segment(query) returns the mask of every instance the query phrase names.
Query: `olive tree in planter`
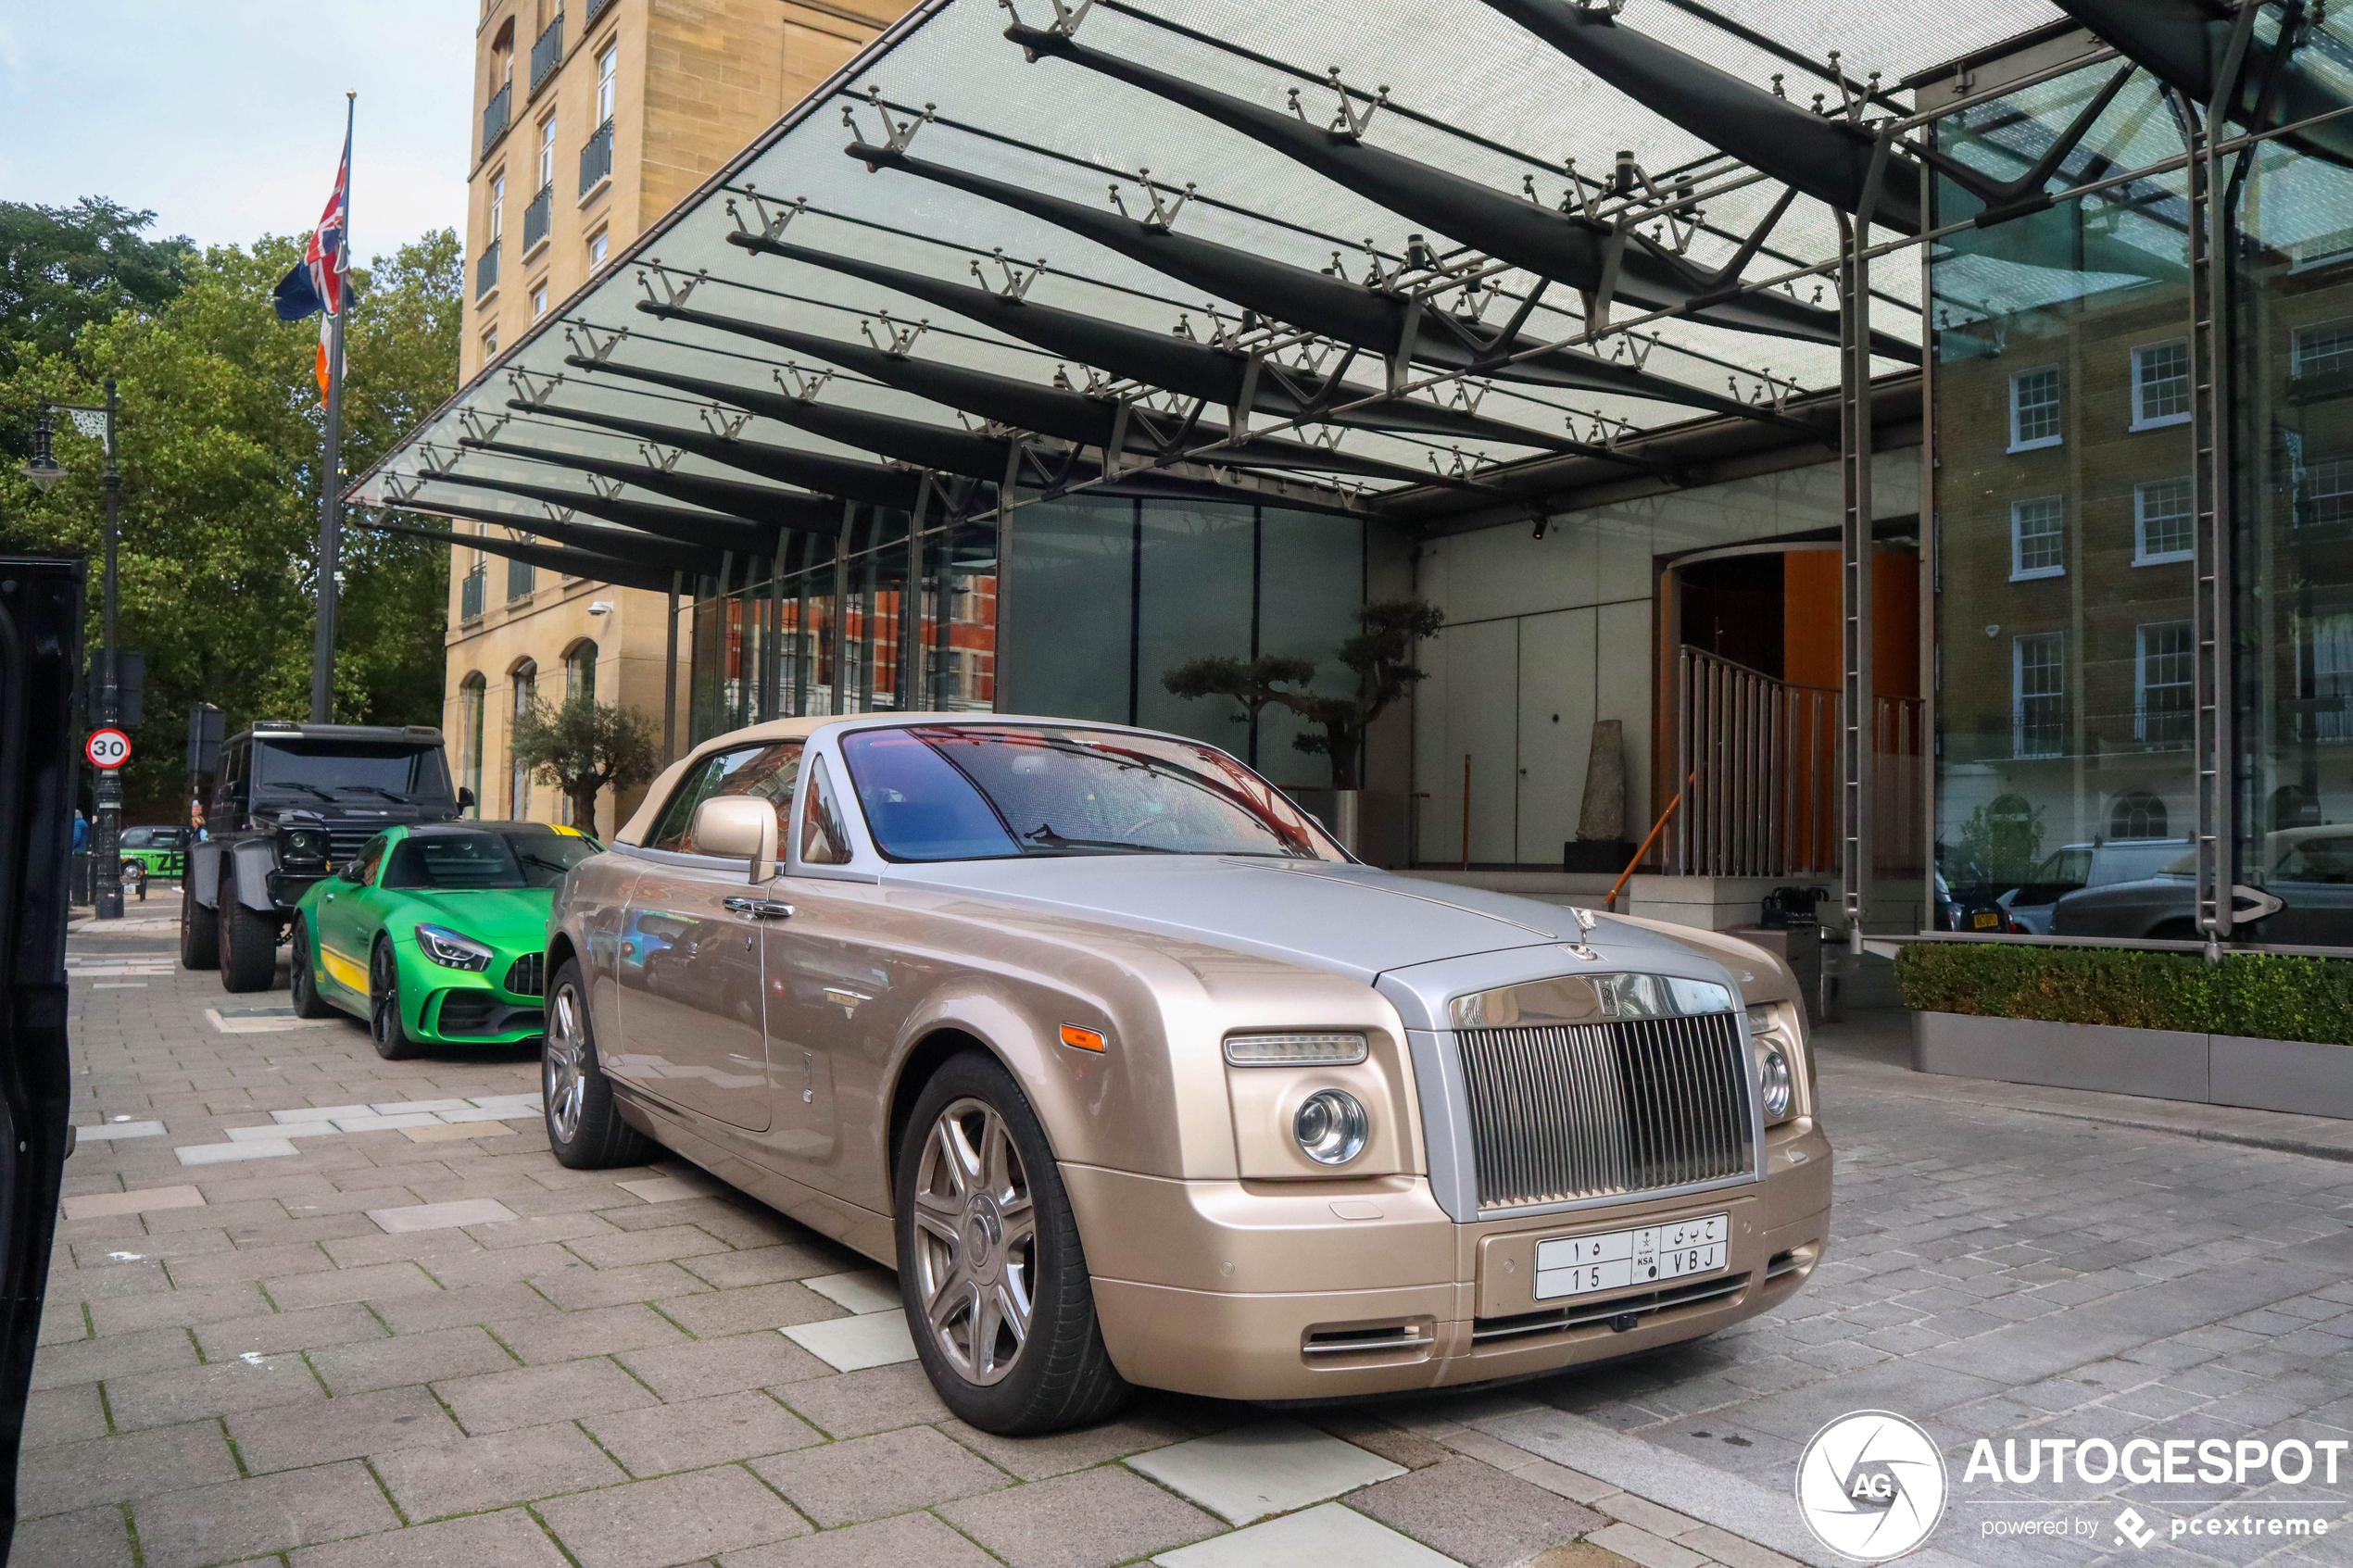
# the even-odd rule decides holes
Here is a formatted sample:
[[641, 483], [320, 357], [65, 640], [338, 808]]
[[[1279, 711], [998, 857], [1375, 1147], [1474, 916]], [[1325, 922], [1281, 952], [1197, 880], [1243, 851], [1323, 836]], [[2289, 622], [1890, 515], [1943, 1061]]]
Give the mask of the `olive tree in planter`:
[[1178, 697], [1227, 696], [1241, 705], [1243, 721], [1254, 721], [1267, 706], [1282, 707], [1300, 716], [1309, 728], [1293, 739], [1297, 750], [1328, 757], [1335, 796], [1334, 834], [1352, 850], [1355, 847], [1364, 738], [1373, 721], [1428, 674], [1411, 662], [1416, 643], [1441, 631], [1444, 613], [1426, 602], [1409, 598], [1367, 604], [1359, 613], [1359, 631], [1335, 650], [1338, 661], [1356, 675], [1355, 692], [1348, 696], [1324, 696], [1310, 689], [1317, 666], [1307, 659], [1270, 655], [1248, 660], [1223, 655], [1197, 659], [1164, 673], [1164, 687]]
[[652, 721], [638, 711], [598, 702], [585, 693], [573, 696], [559, 707], [536, 696], [516, 715], [511, 741], [514, 761], [561, 791], [573, 805], [573, 825], [597, 837], [597, 796], [608, 786], [623, 791], [649, 781], [661, 768], [660, 738]]

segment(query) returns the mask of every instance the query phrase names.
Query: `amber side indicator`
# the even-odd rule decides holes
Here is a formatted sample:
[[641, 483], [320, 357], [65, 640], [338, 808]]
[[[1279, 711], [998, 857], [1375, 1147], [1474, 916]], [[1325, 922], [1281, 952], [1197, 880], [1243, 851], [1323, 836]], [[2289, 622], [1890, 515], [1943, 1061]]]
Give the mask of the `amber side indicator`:
[[1106, 1049], [1106, 1038], [1101, 1032], [1067, 1024], [1061, 1026], [1060, 1036], [1063, 1045], [1098, 1053]]

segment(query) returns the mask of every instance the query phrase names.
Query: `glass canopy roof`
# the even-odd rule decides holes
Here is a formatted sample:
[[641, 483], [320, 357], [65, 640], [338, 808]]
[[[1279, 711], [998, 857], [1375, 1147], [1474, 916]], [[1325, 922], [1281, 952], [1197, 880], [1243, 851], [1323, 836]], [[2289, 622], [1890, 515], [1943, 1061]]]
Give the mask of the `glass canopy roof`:
[[[1643, 452], [1645, 435], [1696, 420], [1750, 420], [1836, 442], [1833, 415], [1788, 412], [1789, 397], [1837, 387], [1836, 303], [1828, 273], [1714, 305], [1745, 241], [1744, 282], [1825, 263], [1838, 255], [1838, 215], [1828, 203], [1744, 167], [1534, 34], [1510, 14], [1549, 5], [1640, 35], [1837, 121], [1877, 72], [1873, 120], [1906, 112], [1892, 84], [1909, 73], [2062, 18], [2045, 0], [1934, 6], [1914, 0], [1369, 0], [1345, 7], [1277, 0], [930, 0], [535, 327], [351, 487], [354, 502], [544, 529], [567, 516], [650, 531], [689, 557], [794, 531], [832, 534], [847, 500], [908, 508], [988, 505], [1009, 473], [1020, 496], [1107, 486], [1363, 511], [1482, 509], [1539, 494], [1515, 479], [1532, 461], [1576, 454], [1633, 476], [1668, 471]], [[1882, 373], [1918, 358], [1918, 268], [1877, 268], [1871, 322]], [[1603, 273], [1529, 268], [1525, 235], [1602, 258]], [[1610, 260], [1613, 216], [1692, 195], [1676, 218], [1644, 220]], [[1596, 325], [1651, 316], [1680, 289], [1703, 304], [1578, 344]], [[1309, 157], [1277, 146], [1286, 120], [1316, 144]]]

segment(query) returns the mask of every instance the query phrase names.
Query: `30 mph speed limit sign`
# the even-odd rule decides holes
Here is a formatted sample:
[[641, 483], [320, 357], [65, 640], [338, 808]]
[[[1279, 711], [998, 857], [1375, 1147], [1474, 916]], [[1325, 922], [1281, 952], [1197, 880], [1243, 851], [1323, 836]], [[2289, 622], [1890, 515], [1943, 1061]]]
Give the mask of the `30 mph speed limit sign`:
[[102, 770], [113, 770], [122, 767], [131, 757], [132, 746], [129, 737], [118, 729], [102, 728], [92, 733], [85, 743], [85, 752], [90, 763]]

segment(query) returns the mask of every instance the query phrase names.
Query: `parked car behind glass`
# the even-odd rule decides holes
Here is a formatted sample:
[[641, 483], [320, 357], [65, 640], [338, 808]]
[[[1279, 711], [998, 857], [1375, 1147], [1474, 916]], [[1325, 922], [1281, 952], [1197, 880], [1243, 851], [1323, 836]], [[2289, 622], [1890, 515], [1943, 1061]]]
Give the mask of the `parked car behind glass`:
[[557, 1158], [576, 1168], [640, 1161], [657, 1142], [899, 1271], [909, 1325], [932, 1384], [957, 1416], [993, 1432], [1039, 1432], [1100, 1417], [1134, 1384], [1253, 1400], [1365, 1394], [1529, 1374], [1702, 1336], [1786, 1300], [1818, 1263], [1827, 1231], [1831, 1152], [1816, 1121], [1795, 981], [1773, 957], [1729, 937], [1405, 878], [1364, 867], [1248, 767], [1199, 742], [1116, 726], [982, 715], [887, 715], [775, 721], [708, 741], [663, 774], [610, 850], [584, 860], [558, 890], [550, 928], [546, 1124]]
[[1997, 900], [2016, 930], [2032, 935], [2052, 935], [2052, 910], [2059, 899], [2080, 889], [2100, 887], [2155, 875], [2189, 847], [2187, 839], [2118, 840], [2067, 846], [2046, 857], [2020, 886], [2004, 893]]
[[[2261, 888], [2243, 888], [2234, 901], [2234, 940], [2296, 946], [2343, 946], [2353, 928], [2353, 824], [2323, 824], [2276, 831], [2266, 835]], [[2153, 876], [2070, 894], [2058, 901], [2051, 928], [2058, 935], [2174, 939], [2196, 939], [2196, 858], [2194, 852], [2179, 854]]]

